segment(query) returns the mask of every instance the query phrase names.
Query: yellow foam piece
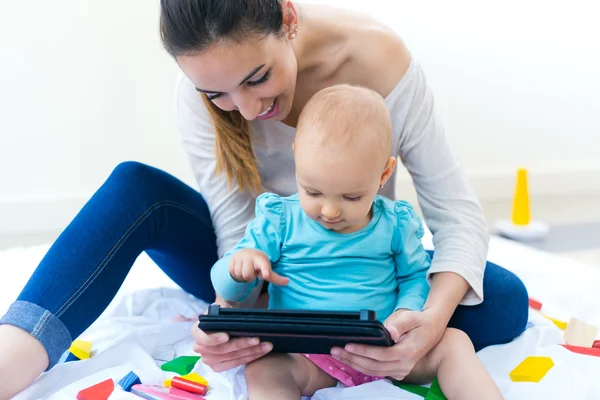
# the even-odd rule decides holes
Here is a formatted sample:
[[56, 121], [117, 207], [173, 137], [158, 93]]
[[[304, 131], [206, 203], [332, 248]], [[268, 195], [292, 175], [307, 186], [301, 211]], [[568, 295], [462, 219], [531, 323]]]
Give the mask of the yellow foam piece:
[[513, 201], [512, 221], [514, 225], [526, 226], [531, 222], [530, 210], [530, 205], [528, 187], [527, 170], [523, 169], [519, 169], [517, 172], [517, 180], [515, 193]]
[[[208, 387], [208, 382], [205, 378], [194, 372], [191, 373], [186, 375], [181, 376], [181, 378], [190, 381], [197, 383], [202, 384]], [[172, 383], [172, 379], [168, 379], [164, 381], [164, 387], [169, 388], [171, 387]]]
[[540, 381], [554, 365], [553, 361], [550, 357], [538, 356], [529, 356], [514, 369], [509, 375], [512, 381], [517, 382], [534, 382], [536, 383]]
[[90, 358], [92, 349], [92, 342], [79, 340], [75, 340], [69, 349], [71, 353], [81, 360]]
[[555, 319], [546, 315], [542, 314], [543, 316], [553, 322], [556, 326], [562, 330], [565, 330], [567, 327], [567, 322]]
[[194, 372], [191, 373], [180, 377], [183, 379], [204, 385], [208, 387], [208, 382], [205, 378]]

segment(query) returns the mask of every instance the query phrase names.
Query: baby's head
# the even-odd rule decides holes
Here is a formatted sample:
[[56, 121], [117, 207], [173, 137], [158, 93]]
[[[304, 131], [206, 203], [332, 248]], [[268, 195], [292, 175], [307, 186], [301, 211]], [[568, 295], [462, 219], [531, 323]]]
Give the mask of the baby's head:
[[383, 98], [375, 92], [365, 88], [347, 85], [336, 85], [320, 91], [309, 100], [299, 117], [294, 145], [297, 184], [301, 206], [308, 216], [317, 221], [326, 228], [343, 233], [348, 233], [361, 229], [369, 222], [371, 206], [379, 188], [385, 184], [394, 170], [396, 158], [392, 156], [392, 129], [390, 116]]

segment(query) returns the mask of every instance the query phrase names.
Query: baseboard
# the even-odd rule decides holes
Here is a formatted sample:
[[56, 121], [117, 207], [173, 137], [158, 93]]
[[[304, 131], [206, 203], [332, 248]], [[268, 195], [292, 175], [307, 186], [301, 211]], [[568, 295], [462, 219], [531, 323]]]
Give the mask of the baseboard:
[[[555, 170], [528, 170], [528, 186], [530, 197], [589, 195], [600, 195], [600, 167], [591, 167], [589, 168], [578, 168]], [[501, 170], [499, 171], [479, 171], [467, 173], [468, 178], [478, 196], [481, 201], [497, 201], [512, 199], [515, 190], [516, 180], [516, 171]], [[397, 193], [414, 193], [412, 183], [408, 177], [404, 176], [397, 181]]]
[[[0, 235], [25, 234], [35, 234], [60, 231], [73, 219], [89, 198], [89, 194], [69, 194], [60, 196], [46, 196], [0, 199]], [[582, 169], [563, 170], [529, 171], [529, 187], [530, 197], [573, 195], [600, 195], [600, 168], [580, 168]], [[516, 171], [484, 171], [468, 174], [469, 179], [481, 201], [490, 201], [511, 199], [514, 192]], [[410, 201], [415, 201], [410, 194], [415, 191], [409, 178], [402, 176], [397, 181], [397, 193], [403, 193], [402, 197]]]

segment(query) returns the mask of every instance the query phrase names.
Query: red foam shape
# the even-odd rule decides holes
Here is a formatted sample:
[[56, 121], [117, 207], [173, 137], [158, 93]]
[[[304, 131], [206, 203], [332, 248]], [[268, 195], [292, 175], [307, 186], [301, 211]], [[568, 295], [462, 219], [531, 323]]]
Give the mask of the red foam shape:
[[171, 382], [172, 387], [190, 392], [190, 393], [199, 394], [203, 396], [207, 393], [208, 389], [205, 385], [187, 380], [180, 377], [174, 377]]
[[566, 345], [560, 345], [562, 346], [573, 352], [580, 354], [588, 355], [591, 356], [600, 357], [600, 348], [590, 348], [578, 346], [569, 345], [565, 344]]
[[107, 400], [108, 398], [114, 390], [114, 382], [111, 378], [95, 385], [85, 389], [81, 391], [77, 394], [77, 400]]
[[542, 303], [534, 299], [530, 298], [529, 299], [529, 307], [530, 307], [534, 309], [540, 311], [542, 307]]

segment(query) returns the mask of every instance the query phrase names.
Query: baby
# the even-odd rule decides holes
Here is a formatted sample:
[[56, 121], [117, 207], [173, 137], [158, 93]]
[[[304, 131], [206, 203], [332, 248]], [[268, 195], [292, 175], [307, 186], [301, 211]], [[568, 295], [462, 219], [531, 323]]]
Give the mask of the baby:
[[[392, 201], [377, 194], [391, 176], [397, 163], [392, 150], [392, 126], [385, 102], [381, 96], [368, 89], [340, 84], [320, 91], [306, 104], [299, 118], [294, 146], [298, 193], [288, 198], [269, 193], [261, 194], [256, 201], [256, 218], [247, 226], [245, 237], [212, 268], [211, 276], [216, 292], [227, 301], [242, 302], [259, 283], [259, 279], [269, 281], [269, 308], [353, 311], [364, 309], [375, 310], [378, 319], [383, 321], [398, 310], [422, 311], [429, 290], [426, 274], [430, 264], [429, 256], [422, 246], [423, 228], [412, 207], [404, 201]], [[335, 386], [338, 381], [349, 387], [383, 378], [368, 376], [345, 365], [330, 355], [296, 354], [270, 354], [247, 365], [245, 370], [249, 400], [296, 400], [303, 396], [311, 396], [319, 389]], [[466, 334], [449, 328], [440, 341], [414, 368], [404, 381], [418, 383], [430, 381], [437, 376], [442, 390], [449, 399], [502, 399], [499, 390], [478, 359]]]

